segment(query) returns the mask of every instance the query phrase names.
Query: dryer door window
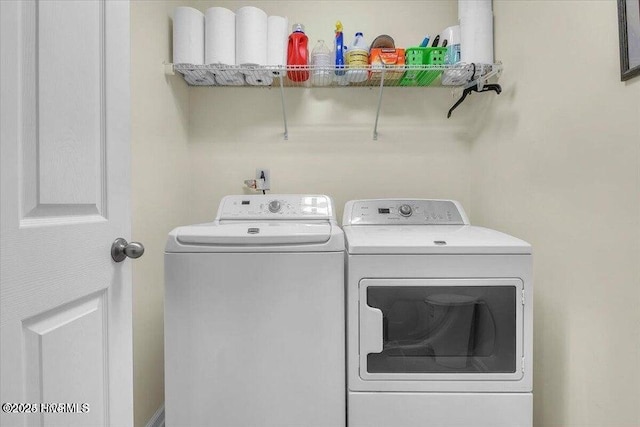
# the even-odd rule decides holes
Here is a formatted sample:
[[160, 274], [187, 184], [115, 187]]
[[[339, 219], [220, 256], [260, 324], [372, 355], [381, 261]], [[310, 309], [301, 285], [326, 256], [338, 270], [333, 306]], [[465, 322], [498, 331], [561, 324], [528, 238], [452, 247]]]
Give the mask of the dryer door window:
[[520, 362], [522, 351], [522, 311], [521, 300], [522, 282], [517, 279], [436, 279], [408, 280], [362, 280], [361, 285], [361, 342], [361, 374], [372, 379], [382, 376], [386, 379], [412, 379], [412, 375], [422, 378], [428, 376], [440, 379], [461, 379], [459, 374], [465, 374], [469, 379], [510, 378], [521, 379]]

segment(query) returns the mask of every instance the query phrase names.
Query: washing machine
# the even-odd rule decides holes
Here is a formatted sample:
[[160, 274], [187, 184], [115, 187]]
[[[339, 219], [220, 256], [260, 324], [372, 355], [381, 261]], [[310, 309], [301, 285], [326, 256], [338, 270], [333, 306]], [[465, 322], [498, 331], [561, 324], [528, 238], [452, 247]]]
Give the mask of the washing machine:
[[343, 223], [347, 249], [346, 285], [347, 301], [347, 345], [348, 427], [400, 426], [405, 427], [532, 427], [532, 315], [533, 311], [532, 250], [528, 243], [497, 231], [471, 225], [461, 205], [451, 200], [353, 200], [345, 205]]
[[346, 424], [344, 269], [344, 234], [337, 225], [331, 200], [323, 195], [241, 195], [223, 197], [214, 222], [177, 228], [169, 234], [165, 254], [165, 413], [167, 427], [190, 426], [237, 427], [296, 426], [340, 427]]

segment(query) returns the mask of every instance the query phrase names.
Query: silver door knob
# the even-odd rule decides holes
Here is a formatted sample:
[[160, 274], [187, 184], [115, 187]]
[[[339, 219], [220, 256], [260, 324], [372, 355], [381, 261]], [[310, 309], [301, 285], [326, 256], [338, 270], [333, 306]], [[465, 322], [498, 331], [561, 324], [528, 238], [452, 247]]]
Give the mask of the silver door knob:
[[121, 262], [127, 258], [127, 257], [135, 259], [141, 257], [144, 253], [144, 247], [141, 243], [137, 242], [133, 242], [129, 243], [123, 238], [117, 238], [113, 243], [111, 249], [111, 255], [112, 259], [116, 262]]

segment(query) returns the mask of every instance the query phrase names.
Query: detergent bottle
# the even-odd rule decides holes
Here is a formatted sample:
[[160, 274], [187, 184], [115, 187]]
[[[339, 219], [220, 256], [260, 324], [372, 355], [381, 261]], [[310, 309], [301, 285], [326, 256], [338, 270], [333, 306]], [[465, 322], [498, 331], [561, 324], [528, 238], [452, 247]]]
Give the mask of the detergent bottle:
[[349, 82], [354, 83], [365, 82], [368, 78], [368, 70], [367, 70], [369, 55], [369, 46], [365, 40], [362, 32], [356, 32], [355, 39], [352, 45], [348, 50], [346, 55], [347, 69], [347, 78]]
[[[309, 55], [308, 48], [308, 38], [304, 32], [304, 26], [301, 24], [294, 24], [292, 28], [292, 32], [289, 37], [287, 55], [287, 66], [294, 66], [307, 67]], [[309, 79], [309, 70], [289, 70], [287, 73], [287, 77], [292, 81], [297, 82], [303, 82]]]

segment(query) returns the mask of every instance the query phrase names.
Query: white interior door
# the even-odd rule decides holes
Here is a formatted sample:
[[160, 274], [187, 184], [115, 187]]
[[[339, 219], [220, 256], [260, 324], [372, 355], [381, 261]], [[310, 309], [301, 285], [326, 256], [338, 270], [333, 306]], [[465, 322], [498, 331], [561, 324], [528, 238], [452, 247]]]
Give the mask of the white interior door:
[[[0, 2], [1, 42], [1, 248], [0, 402], [31, 405], [2, 406], [1, 425], [88, 426], [128, 426], [132, 424], [132, 346], [130, 262], [114, 263], [109, 253], [113, 239], [130, 236], [129, 2], [120, 0], [24, 0]], [[31, 416], [13, 412], [35, 412]], [[62, 408], [64, 413], [51, 413]]]

